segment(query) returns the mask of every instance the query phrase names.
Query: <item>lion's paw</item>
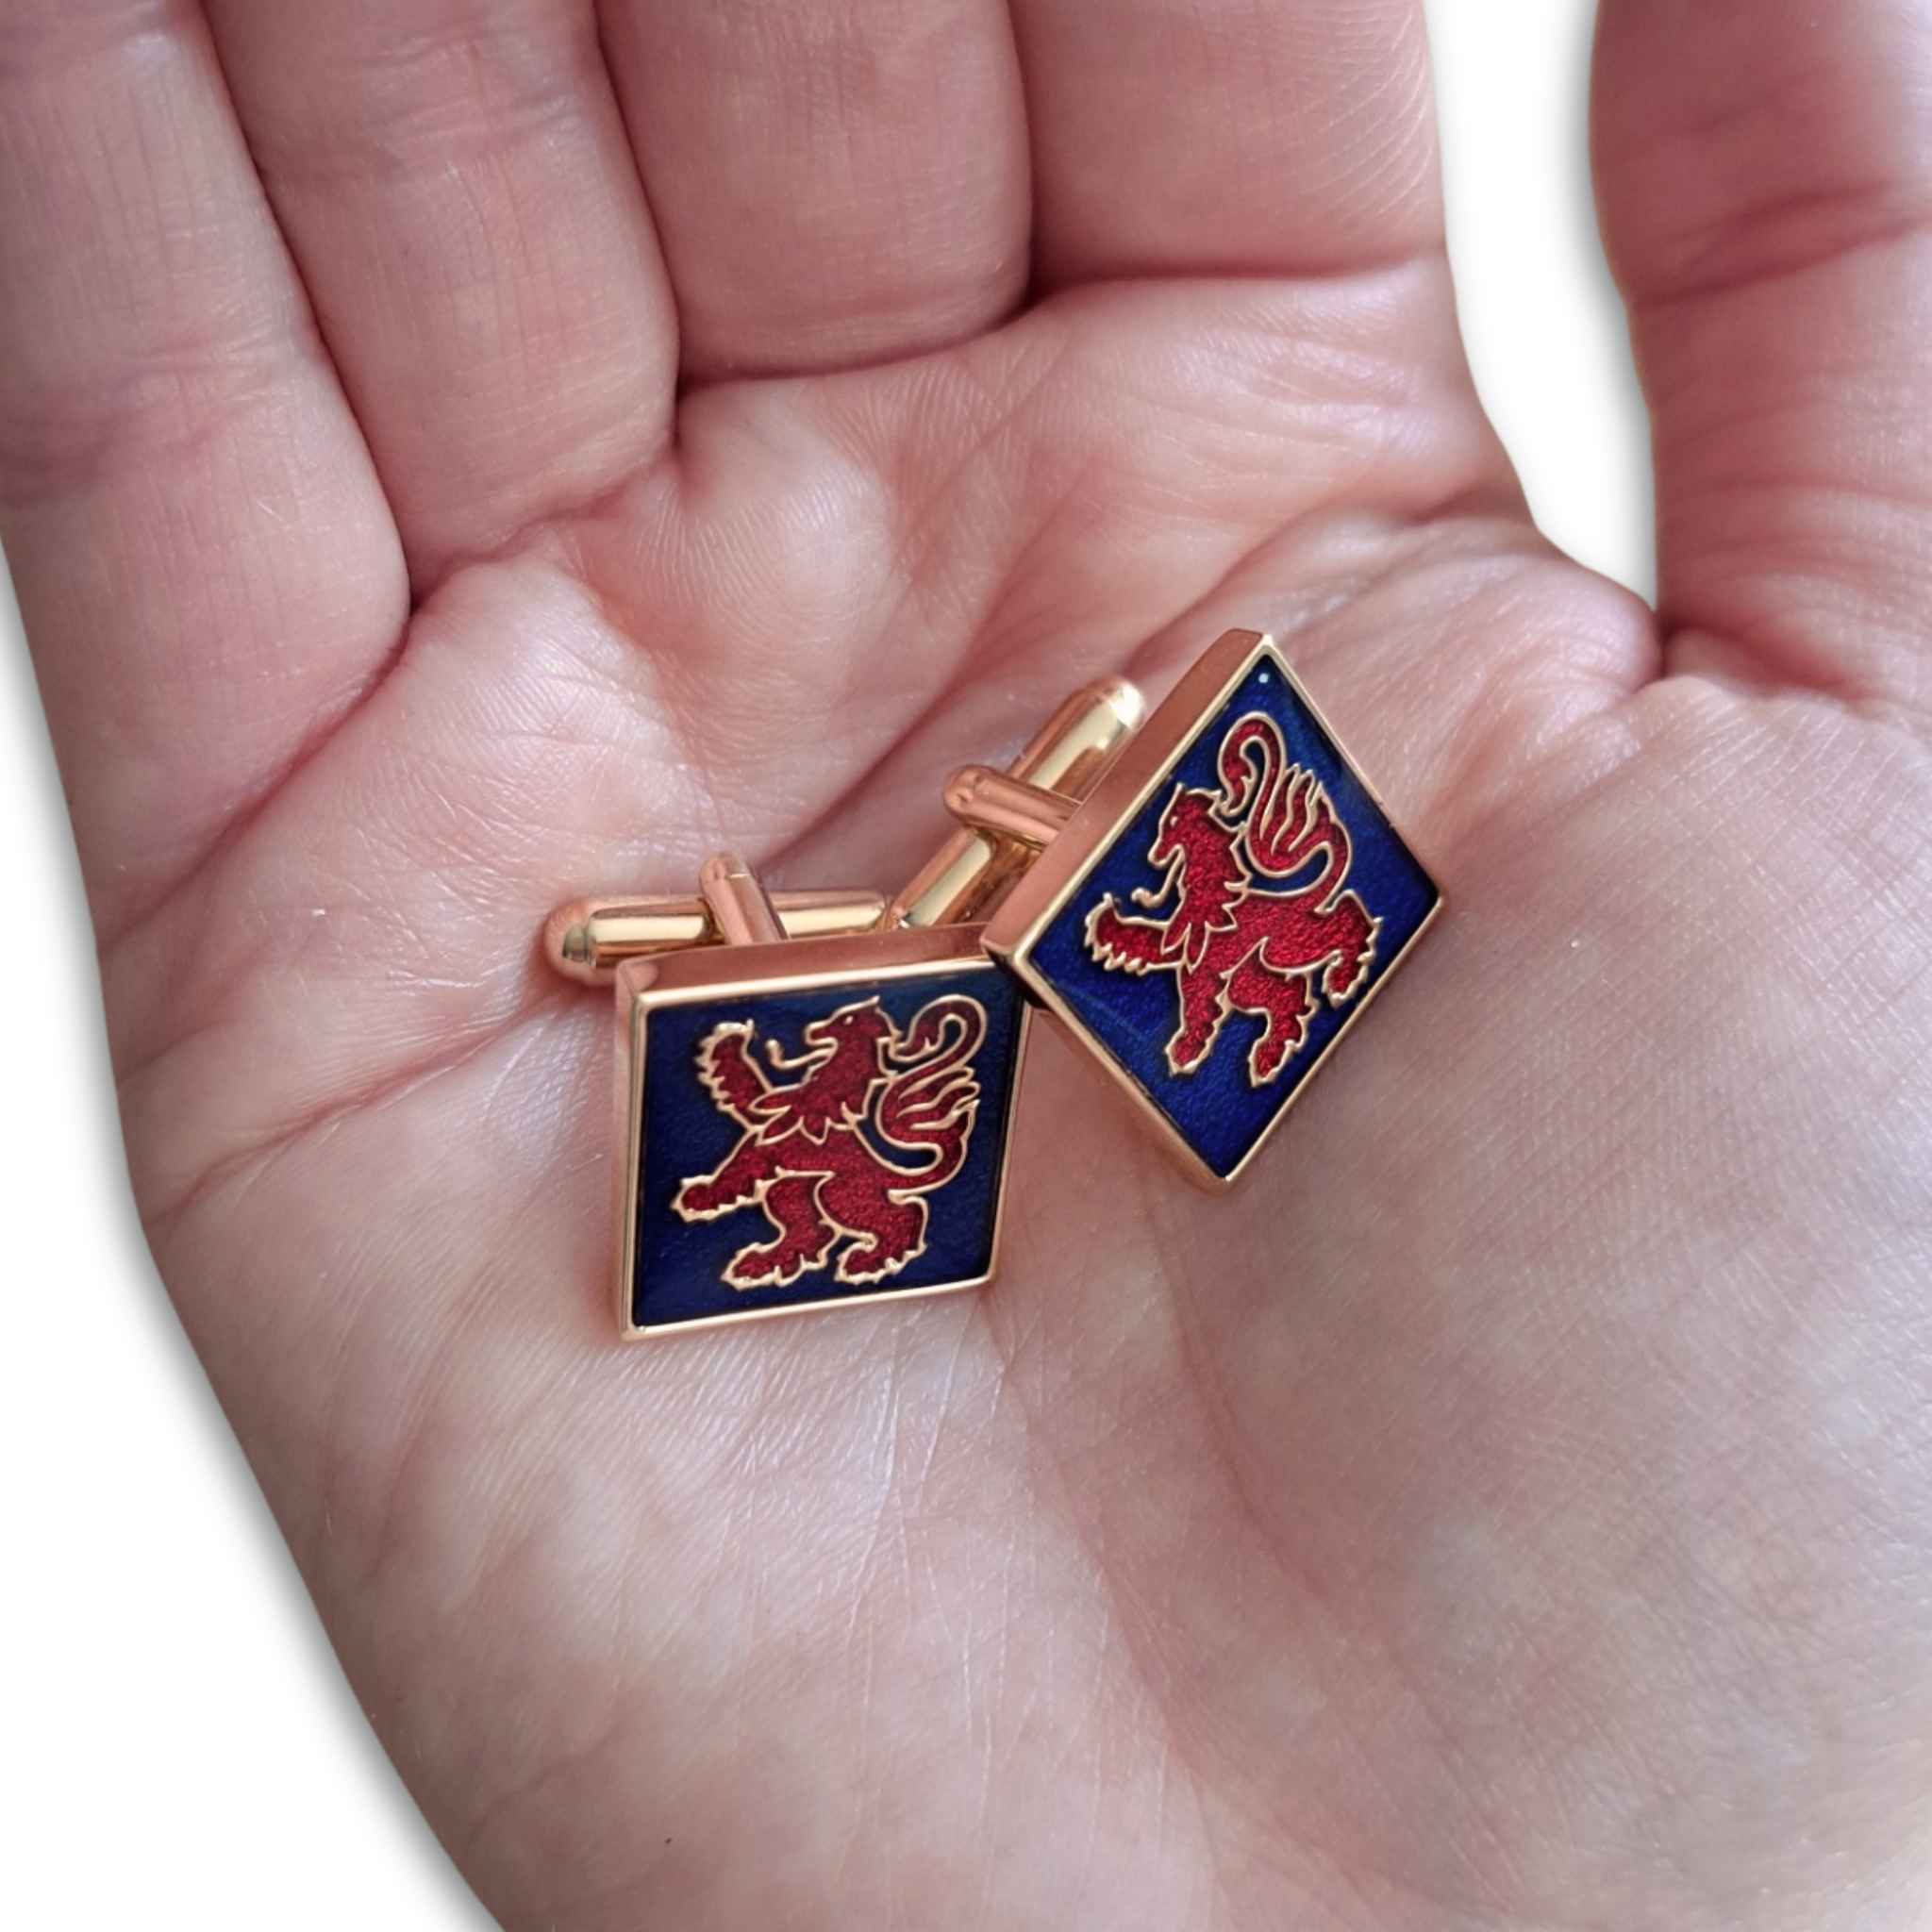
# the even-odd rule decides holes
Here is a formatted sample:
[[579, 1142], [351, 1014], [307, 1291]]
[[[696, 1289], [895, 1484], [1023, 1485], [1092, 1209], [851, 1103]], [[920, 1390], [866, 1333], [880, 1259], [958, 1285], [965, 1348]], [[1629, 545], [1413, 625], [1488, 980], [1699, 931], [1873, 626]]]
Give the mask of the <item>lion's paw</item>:
[[742, 1290], [784, 1285], [796, 1277], [803, 1270], [795, 1265], [788, 1267], [786, 1258], [777, 1249], [762, 1248], [735, 1257], [725, 1270], [724, 1278], [728, 1285]]
[[687, 1181], [673, 1199], [674, 1211], [687, 1220], [712, 1219], [741, 1204], [744, 1197], [740, 1191], [725, 1187], [714, 1180]]
[[881, 1281], [901, 1271], [912, 1257], [912, 1251], [895, 1252], [881, 1250], [875, 1243], [848, 1248], [841, 1257], [835, 1271], [837, 1280], [848, 1285], [870, 1285]]

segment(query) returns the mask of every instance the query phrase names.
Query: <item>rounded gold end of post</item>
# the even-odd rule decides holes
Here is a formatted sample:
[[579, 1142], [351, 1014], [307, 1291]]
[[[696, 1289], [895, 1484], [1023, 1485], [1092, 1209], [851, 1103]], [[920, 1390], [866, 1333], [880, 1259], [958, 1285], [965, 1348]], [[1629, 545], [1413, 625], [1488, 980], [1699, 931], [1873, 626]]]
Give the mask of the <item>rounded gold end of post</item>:
[[[1075, 801], [1084, 798], [1141, 721], [1145, 703], [1136, 685], [1112, 676], [1085, 685], [1066, 701], [1013, 762], [1006, 774]], [[1027, 863], [1025, 852], [983, 832], [961, 828], [891, 904], [885, 924], [924, 927], [965, 922], [984, 915]]]
[[[550, 967], [564, 976], [585, 985], [608, 986], [625, 960], [721, 942], [722, 937], [703, 898], [692, 896], [646, 898], [612, 896], [579, 899], [558, 908], [546, 923], [542, 947]], [[877, 926], [887, 905], [881, 893], [844, 889], [778, 892], [771, 896], [786, 938], [800, 939], [856, 933]]]
[[542, 951], [553, 968], [567, 976], [581, 980], [594, 980], [591, 926], [596, 902], [582, 900], [559, 908], [549, 916], [543, 931]]

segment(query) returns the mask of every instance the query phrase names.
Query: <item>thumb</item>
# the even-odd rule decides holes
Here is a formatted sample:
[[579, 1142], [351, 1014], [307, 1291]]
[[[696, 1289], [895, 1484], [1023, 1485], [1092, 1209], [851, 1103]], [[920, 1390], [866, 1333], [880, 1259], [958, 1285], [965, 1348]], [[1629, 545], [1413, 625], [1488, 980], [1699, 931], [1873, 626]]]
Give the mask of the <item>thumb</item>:
[[1604, 0], [1596, 76], [1596, 158], [1607, 242], [1630, 307], [1635, 348], [1653, 412], [1657, 474], [1660, 604], [1675, 667], [1806, 686], [1846, 698], [1925, 709], [1932, 699], [1932, 658], [1924, 642], [1925, 600], [1932, 584], [1932, 441], [1924, 432], [1932, 394], [1932, 11], [1894, 0]]

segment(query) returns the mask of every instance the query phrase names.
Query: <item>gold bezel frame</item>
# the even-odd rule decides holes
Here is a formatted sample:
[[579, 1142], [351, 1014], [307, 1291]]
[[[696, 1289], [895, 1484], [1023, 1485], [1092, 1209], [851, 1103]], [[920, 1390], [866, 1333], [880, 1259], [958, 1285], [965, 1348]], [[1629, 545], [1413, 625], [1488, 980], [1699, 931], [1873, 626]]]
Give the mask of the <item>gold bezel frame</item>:
[[1444, 896], [1432, 870], [1416, 859], [1437, 894], [1431, 909], [1313, 1061], [1305, 1068], [1291, 1093], [1231, 1172], [1222, 1175], [1205, 1161], [1160, 1107], [1032, 965], [1031, 950], [1188, 752], [1260, 660], [1266, 659], [1316, 722], [1413, 858], [1416, 853], [1374, 787], [1305, 689], [1270, 634], [1231, 629], [1208, 650], [1130, 740], [1096, 785], [987, 922], [983, 943], [1067, 1033], [1132, 1100], [1191, 1180], [1210, 1192], [1224, 1193], [1238, 1184], [1341, 1042], [1400, 968], [1443, 909]]
[[618, 1222], [615, 1299], [624, 1340], [657, 1340], [751, 1322], [959, 1292], [985, 1285], [997, 1272], [1010, 1160], [1010, 1134], [1029, 1041], [1032, 1009], [1022, 1001], [1010, 1084], [1001, 1123], [1001, 1149], [988, 1269], [973, 1278], [905, 1288], [873, 1287], [820, 1299], [649, 1325], [634, 1322], [638, 1194], [641, 1187], [649, 1019], [659, 1008], [749, 995], [814, 991], [834, 986], [997, 971], [981, 944], [981, 927], [910, 928], [753, 945], [707, 947], [625, 962], [617, 971], [615, 1002], [617, 1150], [614, 1193]]

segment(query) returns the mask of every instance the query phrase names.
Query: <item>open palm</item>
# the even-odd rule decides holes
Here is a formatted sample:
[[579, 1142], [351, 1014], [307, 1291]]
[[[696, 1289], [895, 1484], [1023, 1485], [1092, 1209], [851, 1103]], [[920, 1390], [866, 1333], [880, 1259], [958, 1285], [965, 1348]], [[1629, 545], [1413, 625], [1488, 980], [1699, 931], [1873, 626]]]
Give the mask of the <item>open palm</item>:
[[[1600, 73], [1602, 194], [1657, 418], [1666, 621], [1552, 554], [1532, 530], [1463, 370], [1441, 243], [1423, 38], [1414, 0], [713, 0], [684, 7], [579, 0], [9, 0], [0, 17], [0, 506], [93, 897], [135, 1181], [159, 1262], [374, 1720], [442, 1839], [495, 1912], [516, 1928], [1916, 1927], [1932, 1895], [1932, 998], [1925, 597], [1932, 585], [1932, 24], [1902, 0], [1610, 0]], [[1273, 627], [1447, 887], [1451, 916], [1231, 1203], [1177, 1189], [1099, 1082], [1043, 1040], [1024, 1098], [1005, 1273], [989, 1292], [621, 1349], [607, 1312], [607, 1004], [545, 977], [534, 937], [553, 903], [588, 889], [685, 891], [708, 848], [741, 846], [780, 884], [897, 886], [942, 835], [937, 784], [952, 762], [1005, 754], [1078, 681], [1123, 669], [1154, 689], [1233, 624]]]

